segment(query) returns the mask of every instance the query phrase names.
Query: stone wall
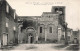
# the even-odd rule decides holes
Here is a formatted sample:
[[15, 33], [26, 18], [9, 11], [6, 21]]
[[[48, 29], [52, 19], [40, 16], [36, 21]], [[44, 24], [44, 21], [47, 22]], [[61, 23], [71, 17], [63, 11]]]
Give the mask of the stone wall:
[[[0, 2], [2, 2], [2, 3], [0, 7], [1, 8], [1, 11], [0, 11], [0, 18], [1, 20], [0, 20], [0, 23], [1, 25], [0, 26], [1, 28], [0, 28], [0, 34], [2, 34], [3, 35], [3, 33], [5, 33], [8, 34], [7, 40], [8, 42], [7, 42], [8, 44], [11, 43], [11, 40], [13, 44], [14, 39], [15, 37], [14, 37], [14, 34], [16, 34], [16, 32], [14, 33], [14, 29], [16, 29], [17, 26], [16, 26], [17, 24], [16, 24], [17, 22], [13, 21], [16, 20], [14, 19], [14, 9], [11, 8], [11, 6], [6, 1], [0, 1]], [[2, 43], [3, 43], [3, 40]], [[14, 28], [14, 27], [16, 27]], [[16, 30], [15, 30], [16, 31]]]
[[[53, 14], [49, 12], [45, 13], [43, 12], [42, 16], [40, 16], [42, 17], [38, 19], [38, 24], [39, 22], [38, 29], [38, 33], [41, 38], [48, 40], [55, 41], [53, 40], [58, 40], [58, 14]], [[49, 28], [52, 27], [52, 33], [49, 32]], [[40, 27], [42, 27], [42, 33], [40, 33]]]

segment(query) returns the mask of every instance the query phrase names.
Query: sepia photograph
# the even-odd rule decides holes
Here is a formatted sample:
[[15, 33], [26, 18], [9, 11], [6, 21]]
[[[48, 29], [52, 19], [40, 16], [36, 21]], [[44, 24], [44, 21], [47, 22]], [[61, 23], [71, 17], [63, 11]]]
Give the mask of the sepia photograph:
[[0, 51], [79, 51], [80, 49], [80, 9], [79, 4], [80, 6], [80, 0], [0, 0]]

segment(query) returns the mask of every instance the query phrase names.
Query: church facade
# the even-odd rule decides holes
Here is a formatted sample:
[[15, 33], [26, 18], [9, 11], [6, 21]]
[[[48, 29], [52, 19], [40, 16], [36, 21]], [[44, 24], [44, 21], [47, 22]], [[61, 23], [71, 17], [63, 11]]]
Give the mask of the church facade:
[[[34, 43], [35, 41], [39, 41], [39, 42], [50, 42], [50, 43], [56, 42], [56, 43], [61, 43], [65, 41], [65, 32], [67, 32], [65, 31], [65, 27], [68, 24], [65, 22], [65, 7], [64, 6], [53, 6], [51, 12], [43, 12], [41, 16], [19, 16], [19, 18], [18, 19], [19, 21], [18, 22], [19, 22], [19, 24], [21, 24], [23, 28], [21, 28], [21, 30], [25, 30], [25, 31], [24, 31], [25, 33], [23, 33], [23, 31], [20, 34], [23, 33], [22, 35], [23, 35], [23, 37], [24, 37], [25, 34], [27, 34], [27, 31], [26, 30], [27, 28], [29, 28], [29, 27], [33, 27], [33, 28], [35, 31], [34, 31], [35, 33], [32, 33], [32, 34], [36, 34], [34, 35], [35, 38], [34, 38]], [[26, 36], [27, 38], [22, 38], [22, 40], [21, 39], [19, 41], [21, 41], [22, 42], [24, 39], [27, 39], [27, 42], [30, 42], [30, 37]], [[24, 24], [23, 23], [26, 21], [26, 23]], [[21, 20], [23, 20], [21, 21]], [[29, 22], [31, 22], [29, 23]], [[31, 33], [30, 33], [31, 34]], [[23, 35], [24, 34], [24, 35]], [[21, 35], [20, 35], [21, 36]], [[28, 41], [29, 40], [29, 41]]]
[[38, 17], [38, 23], [39, 23], [38, 27], [38, 31], [39, 37], [40, 38], [44, 39], [44, 41], [55, 42], [59, 42], [57, 43], [64, 41], [65, 39], [65, 26], [64, 28], [65, 24], [65, 7], [61, 6], [54, 6], [53, 8], [52, 6], [52, 11], [50, 12], [43, 12], [43, 13], [39, 19]]

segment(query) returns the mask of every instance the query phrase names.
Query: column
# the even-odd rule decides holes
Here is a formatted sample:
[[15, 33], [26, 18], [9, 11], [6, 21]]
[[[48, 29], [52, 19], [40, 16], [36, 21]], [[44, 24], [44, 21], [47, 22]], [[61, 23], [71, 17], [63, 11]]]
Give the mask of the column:
[[61, 28], [58, 28], [58, 43], [60, 43], [61, 35]]
[[67, 23], [65, 23], [65, 45], [68, 45], [67, 34]]
[[22, 25], [19, 25], [18, 30], [19, 28], [18, 33], [18, 43], [22, 43], [22, 39], [20, 38], [23, 38], [19, 36], [21, 36], [21, 29]]
[[47, 25], [45, 25], [45, 41], [47, 41]]

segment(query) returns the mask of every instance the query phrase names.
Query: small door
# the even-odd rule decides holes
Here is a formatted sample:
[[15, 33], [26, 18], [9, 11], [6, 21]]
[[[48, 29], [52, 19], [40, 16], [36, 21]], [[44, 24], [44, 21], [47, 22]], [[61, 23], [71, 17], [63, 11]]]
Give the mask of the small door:
[[28, 43], [33, 43], [33, 38], [34, 37], [30, 36], [28, 38]]
[[33, 43], [33, 37], [30, 38], [30, 43]]
[[3, 34], [3, 45], [7, 45], [7, 34]]

